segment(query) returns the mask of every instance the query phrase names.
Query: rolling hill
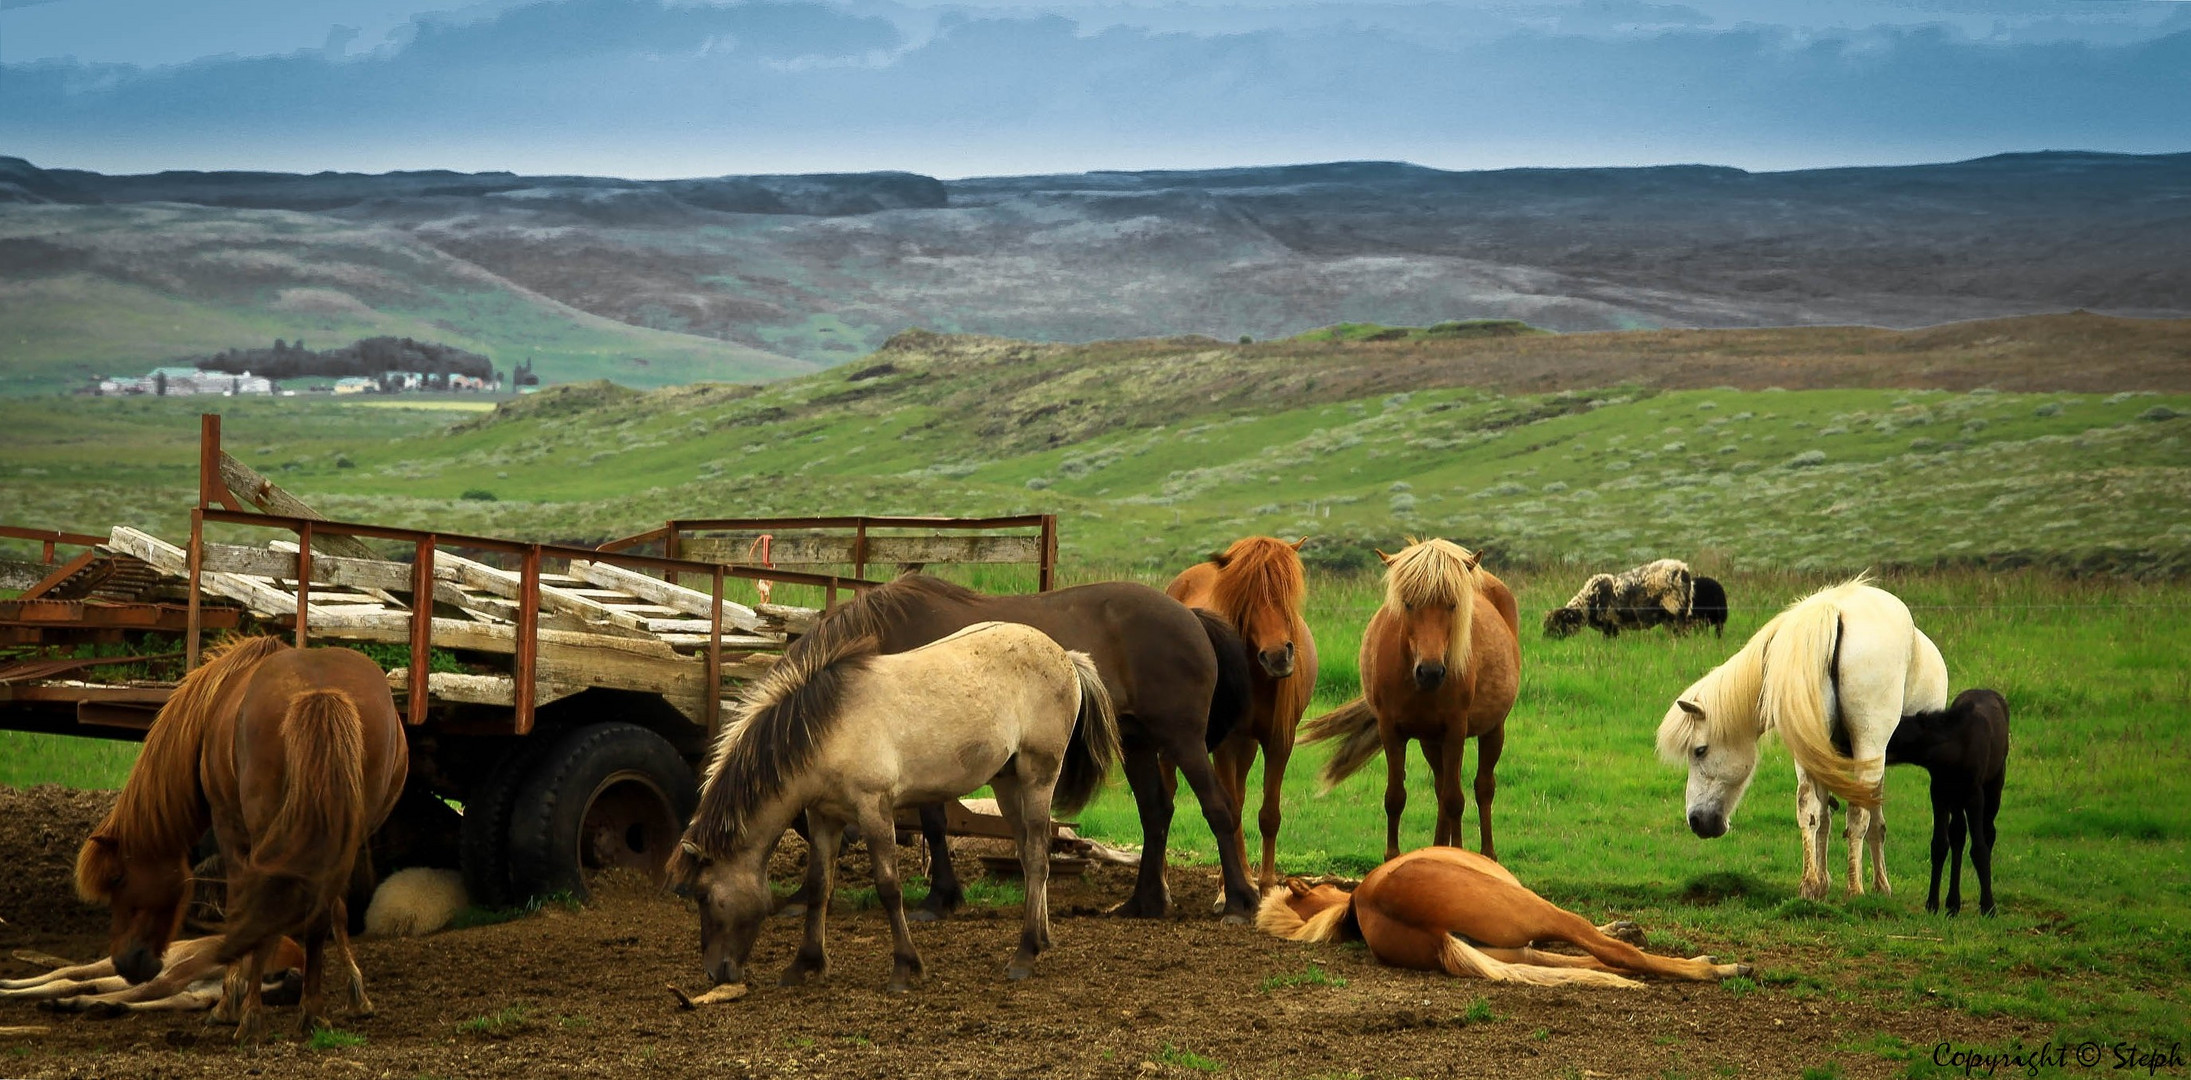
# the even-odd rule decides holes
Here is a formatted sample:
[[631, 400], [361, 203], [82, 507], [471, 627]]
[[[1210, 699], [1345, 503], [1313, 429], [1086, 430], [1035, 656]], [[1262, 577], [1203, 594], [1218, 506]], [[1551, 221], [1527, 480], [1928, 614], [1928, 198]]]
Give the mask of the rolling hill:
[[[1885, 564], [2044, 564], [2072, 570], [2181, 575], [2191, 568], [2191, 323], [2072, 314], [1895, 331], [1835, 328], [1305, 340], [1244, 345], [1188, 337], [1064, 346], [908, 331], [858, 364], [762, 386], [700, 385], [641, 393], [604, 383], [559, 387], [454, 424], [396, 410], [376, 423], [336, 402], [255, 402], [228, 415], [230, 445], [333, 516], [497, 534], [597, 541], [679, 517], [820, 513], [1060, 512], [1066, 558], [1080, 563], [1173, 567], [1245, 532], [1309, 533], [1311, 561], [1329, 567], [1366, 566], [1369, 548], [1410, 534], [1441, 533], [1496, 550], [1503, 561], [1615, 563], [1677, 552], [1710, 561], [1834, 570]], [[16, 467], [0, 479], [23, 524], [102, 530], [120, 520], [174, 533], [188, 504], [196, 420], [188, 402], [0, 403]], [[82, 439], [131, 450], [111, 461], [86, 459]]]

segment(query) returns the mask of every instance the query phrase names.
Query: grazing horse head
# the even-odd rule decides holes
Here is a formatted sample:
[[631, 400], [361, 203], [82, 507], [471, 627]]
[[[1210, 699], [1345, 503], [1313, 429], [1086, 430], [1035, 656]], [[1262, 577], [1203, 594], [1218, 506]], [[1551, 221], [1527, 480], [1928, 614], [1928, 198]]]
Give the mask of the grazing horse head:
[[1396, 555], [1377, 552], [1387, 566], [1385, 609], [1400, 618], [1402, 636], [1416, 687], [1424, 692], [1435, 691], [1450, 674], [1465, 670], [1471, 653], [1475, 597], [1478, 590], [1479, 555], [1445, 539], [1416, 540]]
[[110, 955], [116, 972], [133, 985], [144, 983], [159, 975], [165, 951], [180, 927], [189, 893], [190, 866], [185, 855], [132, 850], [118, 837], [102, 831], [85, 840], [75, 865], [77, 894], [88, 902], [103, 902], [111, 906]]
[[1252, 648], [1264, 672], [1275, 680], [1292, 676], [1297, 653], [1296, 633], [1306, 593], [1305, 576], [1298, 552], [1308, 537], [1290, 543], [1271, 537], [1242, 538], [1208, 560], [1218, 569], [1210, 590], [1212, 607], [1231, 620]]
[[747, 965], [761, 926], [774, 904], [765, 876], [740, 864], [745, 860], [718, 857], [707, 854], [689, 838], [681, 843], [668, 868], [670, 883], [681, 892], [688, 892], [697, 901], [700, 917], [703, 970], [715, 985], [747, 982]]

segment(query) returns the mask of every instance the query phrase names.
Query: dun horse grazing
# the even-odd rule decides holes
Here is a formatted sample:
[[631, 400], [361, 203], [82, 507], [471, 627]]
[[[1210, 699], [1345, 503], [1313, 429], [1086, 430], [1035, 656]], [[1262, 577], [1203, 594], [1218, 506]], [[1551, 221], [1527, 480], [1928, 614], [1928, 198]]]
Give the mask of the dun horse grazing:
[[1661, 758], [1688, 766], [1686, 817], [1695, 834], [1708, 839], [1723, 835], [1755, 772], [1760, 738], [1776, 730], [1791, 751], [1797, 770], [1797, 817], [1803, 837], [1802, 896], [1816, 900], [1827, 894], [1828, 792], [1848, 803], [1848, 889], [1861, 894], [1863, 851], [1871, 847], [1873, 889], [1889, 893], [1884, 857], [1883, 778], [1888, 743], [1902, 717], [1944, 706], [1948, 674], [1937, 648], [1914, 624], [1905, 604], [1861, 577], [1801, 599], [1768, 622], [1736, 654], [1680, 693], [1656, 733]]
[[1980, 912], [1988, 917], [1997, 911], [1992, 885], [1992, 856], [2009, 747], [2009, 711], [2004, 697], [1991, 689], [1970, 689], [1960, 693], [1944, 712], [1922, 712], [1902, 718], [1885, 750], [1888, 765], [1913, 764], [1925, 768], [1930, 776], [1930, 796], [1934, 819], [1931, 841], [1931, 874], [1926, 911], [1939, 911], [1943, 863], [1953, 858], [1945, 910], [1958, 915], [1962, 905], [1960, 883], [1965, 835], [1969, 837], [1972, 865], [1980, 884]]
[[1268, 536], [1239, 539], [1224, 552], [1184, 570], [1167, 586], [1166, 593], [1187, 606], [1215, 611], [1233, 623], [1254, 653], [1256, 663], [1251, 666], [1251, 703], [1246, 716], [1215, 749], [1212, 755], [1217, 777], [1234, 814], [1233, 842], [1245, 866], [1244, 816], [1247, 780], [1259, 747], [1266, 759], [1259, 824], [1262, 846], [1259, 886], [1267, 891], [1275, 882], [1275, 845], [1281, 822], [1280, 794], [1296, 731], [1317, 682], [1317, 654], [1313, 637], [1302, 615], [1307, 585], [1298, 552], [1302, 540], [1290, 544]]
[[1399, 821], [1406, 801], [1404, 752], [1407, 739], [1419, 740], [1432, 772], [1439, 806], [1434, 843], [1457, 846], [1465, 803], [1460, 780], [1466, 739], [1479, 740], [1475, 786], [1483, 855], [1495, 859], [1492, 818], [1496, 765], [1503, 747], [1503, 724], [1517, 696], [1519, 671], [1518, 612], [1513, 595], [1499, 579], [1477, 565], [1480, 557], [1444, 539], [1416, 541], [1397, 555], [1379, 555], [1387, 564], [1386, 598], [1366, 629], [1359, 659], [1364, 696], [1308, 723], [1303, 740], [1342, 739], [1321, 774], [1327, 790], [1381, 752], [1387, 757], [1387, 860], [1399, 856]]
[[[116, 1016], [133, 1012], [196, 1011], [212, 1008], [222, 995], [223, 966], [216, 957], [225, 939], [217, 935], [172, 942], [164, 955], [162, 972], [151, 980], [134, 985], [117, 973], [112, 957], [90, 964], [65, 966], [36, 977], [0, 981], [0, 999], [37, 999], [43, 1008], [65, 1012], [93, 1012]], [[275, 1003], [295, 999], [304, 959], [302, 948], [285, 937], [279, 944], [270, 976], [261, 987], [261, 995]]]
[[790, 986], [825, 974], [824, 930], [840, 836], [855, 821], [869, 842], [877, 893], [892, 925], [895, 960], [887, 989], [909, 991], [923, 968], [909, 934], [891, 839], [895, 807], [955, 798], [988, 783], [1017, 839], [1026, 886], [1025, 925], [1008, 977], [1027, 978], [1037, 954], [1050, 945], [1046, 892], [1052, 808], [1075, 809], [1092, 797], [1118, 753], [1118, 733], [1110, 698], [1090, 657], [1066, 651], [1033, 627], [983, 622], [911, 652], [879, 655], [874, 638], [847, 640], [786, 657], [742, 696], [738, 719], [718, 740], [693, 821], [667, 867], [671, 880], [691, 890], [699, 901], [704, 967], [718, 985], [742, 982], [759, 927], [772, 907], [765, 866], [782, 833], [801, 812], [807, 815], [811, 834], [805, 940], [781, 982]]
[[[979, 621], [1005, 621], [1035, 627], [1063, 647], [1092, 656], [1118, 713], [1125, 773], [1137, 802], [1144, 844], [1136, 891], [1118, 910], [1128, 916], [1161, 917], [1170, 910], [1164, 855], [1172, 818], [1172, 793], [1161, 770], [1159, 755], [1178, 765], [1218, 843], [1228, 918], [1251, 919], [1258, 899], [1244, 872], [1239, 846], [1224, 842], [1235, 830], [1232, 810], [1219, 786], [1209, 755], [1246, 710], [1250, 689], [1245, 647], [1228, 622], [1215, 614], [1193, 612], [1149, 586], [1124, 581], [1083, 585], [1033, 595], [989, 596], [927, 575], [907, 574], [835, 609], [787, 650], [787, 659], [872, 635], [886, 655], [918, 648]], [[930, 852], [931, 891], [922, 914], [937, 918], [956, 907], [964, 894], [951, 865], [941, 804], [920, 807], [922, 827]]]
[[229, 877], [228, 917], [217, 960], [231, 967], [219, 1017], [239, 1020], [239, 1041], [260, 1039], [265, 1022], [258, 995], [244, 992], [262, 981], [284, 935], [299, 938], [306, 950], [300, 1026], [308, 1028], [320, 1018], [323, 954], [330, 934], [347, 976], [351, 1005], [362, 1014], [371, 1008], [347, 940], [345, 897], [355, 875], [371, 876], [361, 847], [399, 797], [409, 763], [403, 731], [382, 671], [361, 654], [345, 649], [293, 649], [275, 637], [245, 638], [211, 651], [208, 662], [186, 677], [160, 712], [113, 811], [80, 850], [75, 875], [80, 895], [113, 907], [111, 952], [117, 972], [133, 983], [156, 978], [189, 896], [188, 854], [208, 824], [215, 830]]
[[[1444, 972], [1452, 976], [1547, 985], [1574, 984], [1622, 987], [1641, 986], [1624, 975], [1654, 975], [1697, 982], [1750, 974], [1748, 965], [1718, 964], [1710, 955], [1683, 960], [1648, 955], [1610, 934], [1633, 927], [1623, 923], [1600, 927], [1539, 897], [1493, 859], [1456, 847], [1429, 847], [1392, 859], [1373, 870], [1351, 894], [1329, 884], [1309, 885], [1296, 878], [1267, 894], [1258, 916], [1259, 927], [1282, 938], [1305, 941], [1363, 940], [1378, 962], [1397, 967]], [[1582, 957], [1537, 950], [1533, 942], [1564, 941], [1590, 954]]]

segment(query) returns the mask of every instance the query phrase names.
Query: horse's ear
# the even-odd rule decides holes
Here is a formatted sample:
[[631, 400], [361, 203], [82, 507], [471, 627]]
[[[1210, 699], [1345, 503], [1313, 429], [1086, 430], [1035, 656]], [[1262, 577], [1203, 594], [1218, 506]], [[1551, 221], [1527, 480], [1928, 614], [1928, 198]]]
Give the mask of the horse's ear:
[[1301, 550], [1310, 537], [1305, 534], [1297, 540], [1291, 543], [1290, 547], [1297, 552]]
[[1483, 553], [1479, 550], [1468, 554], [1465, 558], [1464, 563], [1468, 569], [1472, 571], [1478, 568], [1482, 558]]
[[1698, 704], [1685, 699], [1677, 699], [1676, 704], [1683, 711], [1699, 719], [1705, 716], [1704, 710]]
[[1312, 891], [1312, 887], [1305, 881], [1297, 877], [1287, 879], [1286, 886], [1294, 897], [1299, 898], [1308, 896]]
[[1384, 564], [1389, 565], [1394, 561], [1395, 556], [1387, 553], [1380, 549], [1373, 548], [1373, 550], [1378, 557]]
[[1226, 568], [1229, 564], [1230, 560], [1226, 553], [1222, 552], [1214, 552], [1206, 560], [1220, 569]]

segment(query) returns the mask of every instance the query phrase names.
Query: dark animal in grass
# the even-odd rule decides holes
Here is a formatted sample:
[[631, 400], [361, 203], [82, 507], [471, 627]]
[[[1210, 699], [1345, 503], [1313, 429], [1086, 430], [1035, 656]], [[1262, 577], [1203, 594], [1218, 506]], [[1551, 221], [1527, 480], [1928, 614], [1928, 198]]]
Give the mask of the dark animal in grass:
[[1587, 627], [1596, 629], [1610, 639], [1624, 630], [1641, 630], [1663, 625], [1680, 626], [1691, 614], [1694, 575], [1685, 563], [1672, 559], [1662, 559], [1614, 574], [1594, 574], [1566, 605], [1547, 614], [1543, 624], [1545, 636], [1563, 639]]
[[1714, 578], [1698, 576], [1693, 579], [1691, 607], [1683, 625], [1684, 629], [1696, 629], [1709, 625], [1716, 636], [1723, 636], [1728, 617], [1728, 603], [1726, 593], [1721, 583]]
[[[1133, 582], [1096, 583], [1029, 595], [991, 596], [930, 576], [912, 572], [839, 606], [785, 651], [789, 661], [812, 649], [831, 650], [850, 638], [875, 637], [883, 654], [910, 651], [978, 622], [995, 620], [1033, 626], [1065, 648], [1091, 654], [1117, 710], [1125, 773], [1139, 810], [1145, 848], [1135, 892], [1117, 911], [1129, 916], [1162, 917], [1171, 910], [1163, 856], [1172, 819], [1172, 792], [1160, 768], [1159, 756], [1174, 762], [1196, 796], [1219, 849], [1228, 921], [1252, 919], [1261, 899], [1246, 876], [1240, 847], [1232, 842], [1236, 815], [1219, 782], [1210, 753], [1246, 715], [1251, 697], [1249, 649], [1222, 616], [1192, 610], [1155, 589]], [[938, 918], [956, 908], [963, 897], [946, 842], [943, 804], [920, 806], [922, 831], [930, 849], [931, 892], [914, 919]]]
[[1886, 749], [1887, 765], [1914, 764], [1928, 770], [1934, 821], [1931, 844], [1931, 883], [1925, 910], [1939, 911], [1942, 868], [1952, 854], [1946, 910], [1952, 916], [1961, 910], [1960, 874], [1966, 835], [1980, 890], [1979, 909], [1983, 915], [1995, 915], [1996, 903], [1992, 881], [1992, 859], [1996, 836], [1995, 821], [2000, 805], [2010, 741], [2008, 705], [2002, 695], [1990, 689], [1963, 690], [1943, 712], [1920, 712], [1901, 719]]

